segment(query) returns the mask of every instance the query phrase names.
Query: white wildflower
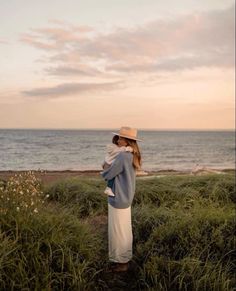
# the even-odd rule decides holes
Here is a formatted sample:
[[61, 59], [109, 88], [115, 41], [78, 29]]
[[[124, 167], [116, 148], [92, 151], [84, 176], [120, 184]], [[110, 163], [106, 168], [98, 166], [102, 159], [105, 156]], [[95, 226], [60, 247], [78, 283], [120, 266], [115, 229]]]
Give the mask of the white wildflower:
[[36, 207], [34, 210], [34, 213], [38, 213], [38, 211]]
[[20, 209], [18, 206], [16, 209], [19, 213]]

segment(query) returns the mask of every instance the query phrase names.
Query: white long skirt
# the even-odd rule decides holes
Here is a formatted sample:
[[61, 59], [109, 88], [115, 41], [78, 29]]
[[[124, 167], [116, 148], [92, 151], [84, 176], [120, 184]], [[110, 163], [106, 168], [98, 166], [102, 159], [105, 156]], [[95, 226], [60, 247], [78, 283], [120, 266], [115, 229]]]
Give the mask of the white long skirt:
[[131, 207], [123, 209], [119, 209], [115, 208], [108, 204], [108, 242], [109, 256], [109, 260], [113, 262], [126, 263], [131, 260], [132, 256], [132, 248], [133, 238], [131, 220]]

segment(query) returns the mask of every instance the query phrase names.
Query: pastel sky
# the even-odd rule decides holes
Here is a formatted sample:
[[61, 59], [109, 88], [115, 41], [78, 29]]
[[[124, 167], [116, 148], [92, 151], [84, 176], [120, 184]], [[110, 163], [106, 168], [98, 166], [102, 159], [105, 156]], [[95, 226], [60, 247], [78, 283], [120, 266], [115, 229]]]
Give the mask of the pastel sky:
[[25, 0], [0, 0], [0, 64], [0, 128], [118, 128], [123, 125], [149, 129], [234, 129], [235, 115], [234, 57], [235, 43], [234, 37], [235, 29], [234, 0], [114, 0]]

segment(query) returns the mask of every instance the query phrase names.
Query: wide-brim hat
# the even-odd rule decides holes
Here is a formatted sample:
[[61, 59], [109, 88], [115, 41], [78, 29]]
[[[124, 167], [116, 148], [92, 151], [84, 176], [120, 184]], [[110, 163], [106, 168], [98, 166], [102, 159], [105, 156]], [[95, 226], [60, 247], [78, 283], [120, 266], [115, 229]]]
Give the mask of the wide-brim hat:
[[138, 141], [143, 141], [137, 138], [137, 129], [132, 128], [128, 127], [121, 127], [119, 131], [119, 133], [112, 132], [112, 133], [121, 137], [122, 137], [133, 140]]

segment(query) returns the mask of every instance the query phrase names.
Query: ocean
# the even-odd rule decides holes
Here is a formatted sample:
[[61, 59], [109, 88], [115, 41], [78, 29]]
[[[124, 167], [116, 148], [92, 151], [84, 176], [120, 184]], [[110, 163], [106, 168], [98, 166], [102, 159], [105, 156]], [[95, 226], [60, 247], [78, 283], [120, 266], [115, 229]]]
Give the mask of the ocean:
[[[101, 165], [104, 159], [107, 144], [111, 143], [112, 136], [112, 132], [117, 130], [60, 130], [0, 129], [0, 171], [9, 170], [101, 170]], [[198, 165], [214, 169], [235, 169], [235, 136], [234, 131], [139, 131], [139, 138], [144, 141], [138, 143], [142, 154], [143, 166], [143, 171], [175, 170], [180, 171], [190, 171]]]

